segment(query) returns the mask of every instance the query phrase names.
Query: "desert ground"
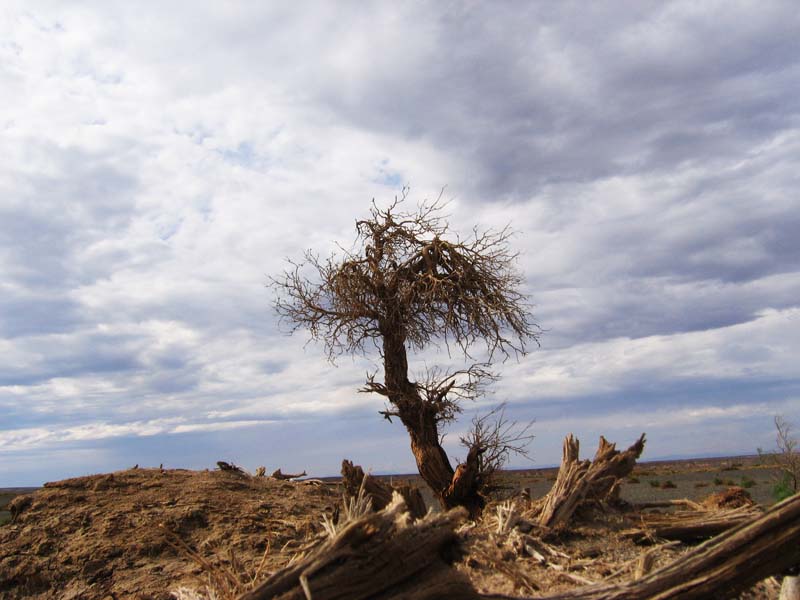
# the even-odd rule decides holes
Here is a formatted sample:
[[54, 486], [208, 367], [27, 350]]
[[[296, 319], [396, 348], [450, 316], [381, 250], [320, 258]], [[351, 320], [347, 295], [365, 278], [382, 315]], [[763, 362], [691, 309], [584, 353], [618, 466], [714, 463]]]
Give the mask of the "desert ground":
[[[337, 519], [342, 505], [342, 487], [335, 478], [288, 481], [218, 470], [191, 471], [179, 469], [140, 468], [49, 483], [32, 493], [27, 489], [3, 490], [1, 509], [10, 517], [0, 530], [0, 598], [108, 600], [126, 598], [157, 600], [185, 597], [213, 598], [209, 590], [230, 599], [302, 556], [327, 536], [323, 521]], [[624, 535], [638, 519], [622, 510], [592, 507], [581, 510], [568, 530], [548, 540], [546, 546], [556, 554], [546, 563], [527, 555], [516, 555], [498, 538], [497, 507], [504, 499], [512, 499], [523, 511], [522, 490], [529, 489], [531, 502], [549, 491], [558, 469], [504, 471], [495, 500], [489, 504], [481, 520], [461, 526], [461, 552], [452, 563], [481, 593], [531, 597], [572, 590], [595, 582], [629, 581], [642, 553], [651, 553], [654, 570], [689, 551], [694, 543], [657, 542], [646, 546]], [[760, 506], [769, 507], [775, 471], [760, 465], [757, 456], [638, 464], [621, 486], [621, 497], [627, 504], [686, 498], [696, 501], [735, 485], [745, 490]], [[745, 598], [778, 598], [779, 582], [771, 577], [741, 595]], [[420, 484], [418, 476], [381, 476], [384, 482]], [[427, 492], [427, 506], [438, 510]]]

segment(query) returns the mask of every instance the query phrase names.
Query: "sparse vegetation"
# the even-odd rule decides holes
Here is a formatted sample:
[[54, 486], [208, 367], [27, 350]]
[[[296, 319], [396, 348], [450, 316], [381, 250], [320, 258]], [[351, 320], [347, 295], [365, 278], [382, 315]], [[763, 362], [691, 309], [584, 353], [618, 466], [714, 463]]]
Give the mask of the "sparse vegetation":
[[798, 446], [798, 441], [792, 434], [792, 425], [781, 416], [777, 415], [773, 418], [776, 431], [776, 450], [768, 454], [759, 447], [758, 453], [764, 463], [777, 468], [779, 472], [773, 487], [773, 494], [777, 502], [797, 492], [800, 479], [800, 452]]
[[784, 477], [773, 486], [773, 495], [777, 503], [793, 495], [796, 491], [793, 486], [790, 478], [785, 474]]
[[660, 480], [656, 480], [651, 480], [649, 481], [649, 485], [652, 487], [657, 488], [661, 486], [661, 484]]
[[670, 480], [666, 480], [660, 485], [661, 489], [673, 489], [677, 487], [677, 486], [674, 482]]

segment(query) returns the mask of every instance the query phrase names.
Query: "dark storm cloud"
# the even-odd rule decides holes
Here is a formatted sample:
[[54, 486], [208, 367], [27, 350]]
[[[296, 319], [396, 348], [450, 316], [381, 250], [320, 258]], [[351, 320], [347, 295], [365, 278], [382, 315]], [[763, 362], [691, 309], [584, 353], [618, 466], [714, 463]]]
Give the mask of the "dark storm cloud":
[[546, 347], [554, 348], [580, 341], [600, 341], [618, 337], [641, 338], [653, 335], [665, 335], [715, 329], [752, 321], [765, 308], [786, 309], [797, 305], [800, 282], [779, 278], [748, 286], [740, 286], [712, 281], [686, 284], [659, 280], [633, 279], [610, 285], [556, 290], [540, 294], [540, 305], [536, 312], [539, 319], [548, 328], [543, 340]]
[[733, 406], [752, 403], [768, 403], [780, 401], [787, 397], [800, 397], [800, 383], [795, 379], [767, 378], [757, 378], [749, 380], [733, 381], [725, 379], [715, 380], [692, 378], [676, 381], [667, 381], [656, 378], [648, 380], [646, 373], [637, 378], [633, 377], [612, 393], [587, 395], [574, 398], [567, 403], [562, 399], [544, 399], [537, 401], [534, 408], [514, 407], [511, 414], [533, 412], [538, 420], [545, 421], [564, 418], [573, 415], [588, 418], [605, 416], [623, 410], [634, 415], [646, 415], [650, 412], [675, 410], [688, 407], [701, 409], [711, 407], [723, 409]]
[[72, 330], [84, 321], [80, 305], [73, 300], [51, 297], [47, 294], [34, 295], [29, 293], [22, 293], [7, 291], [0, 299], [0, 338], [9, 338], [46, 333], [62, 333]]
[[5, 190], [6, 200], [0, 207], [0, 257], [6, 268], [5, 281], [18, 284], [30, 290], [47, 291], [54, 294], [78, 285], [90, 283], [100, 277], [107, 276], [120, 256], [115, 254], [85, 259], [77, 257], [94, 242], [112, 237], [125, 227], [132, 214], [136, 182], [134, 178], [105, 161], [105, 157], [77, 148], [61, 148], [27, 139], [30, 163], [43, 166], [41, 171], [14, 174], [15, 189]]
[[344, 116], [366, 127], [427, 139], [468, 163], [480, 199], [534, 196], [543, 185], [571, 181], [583, 182], [612, 175], [670, 169], [685, 163], [737, 155], [794, 123], [800, 111], [800, 97], [792, 92], [800, 82], [800, 56], [796, 33], [800, 19], [788, 4], [726, 6], [724, 11], [694, 9], [688, 4], [640, 3], [635, 11], [628, 6], [561, 3], [553, 5], [523, 3], [460, 9], [449, 6], [419, 19], [418, 43], [426, 50], [421, 57], [393, 70], [396, 48], [383, 48], [353, 81], [346, 70], [327, 80], [331, 85], [320, 90], [322, 100], [339, 109]]
[[0, 370], [0, 385], [32, 385], [44, 382], [54, 378], [78, 377], [84, 375], [117, 373], [139, 369], [143, 366], [138, 356], [141, 350], [140, 337], [133, 335], [109, 335], [94, 333], [84, 333], [71, 336], [32, 336], [17, 342], [17, 347], [28, 355], [28, 360], [24, 366], [6, 363]]

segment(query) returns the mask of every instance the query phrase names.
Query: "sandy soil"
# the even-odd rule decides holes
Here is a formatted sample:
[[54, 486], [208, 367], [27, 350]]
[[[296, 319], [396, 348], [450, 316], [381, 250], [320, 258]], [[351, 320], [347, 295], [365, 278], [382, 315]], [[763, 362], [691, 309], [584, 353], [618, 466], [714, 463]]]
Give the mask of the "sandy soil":
[[203, 569], [168, 543], [176, 537], [212, 560], [216, 552], [224, 556], [224, 564], [230, 564], [231, 551], [243, 571], [252, 573], [269, 546], [264, 572], [275, 571], [302, 542], [320, 532], [322, 513], [331, 513], [341, 496], [331, 487], [238, 476], [229, 472], [140, 469], [53, 482], [30, 496], [32, 503], [10, 524], [0, 529], [0, 598], [102, 599], [107, 598], [170, 599], [169, 591], [181, 585], [196, 585]]

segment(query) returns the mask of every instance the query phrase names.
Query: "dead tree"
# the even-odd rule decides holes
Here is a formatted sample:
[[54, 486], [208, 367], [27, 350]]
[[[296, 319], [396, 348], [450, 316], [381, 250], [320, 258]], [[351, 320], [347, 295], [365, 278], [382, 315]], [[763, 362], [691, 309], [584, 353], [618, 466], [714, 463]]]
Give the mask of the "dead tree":
[[800, 442], [792, 434], [792, 425], [781, 416], [775, 415], [774, 420], [776, 431], [776, 450], [770, 453], [764, 452], [760, 447], [757, 452], [766, 463], [778, 469], [779, 473], [776, 483], [782, 488], [781, 495], [796, 493], [800, 488]]
[[567, 524], [578, 506], [586, 499], [602, 501], [614, 500], [617, 496], [619, 482], [631, 472], [644, 447], [645, 439], [644, 433], [631, 447], [622, 452], [616, 450], [615, 444], [609, 442], [601, 435], [598, 449], [593, 460], [579, 461], [579, 441], [570, 434], [564, 440], [562, 460], [556, 480], [551, 490], [533, 511], [537, 514], [539, 526], [550, 528], [562, 527]]
[[516, 254], [509, 250], [510, 229], [482, 232], [475, 229], [466, 240], [450, 233], [438, 202], [421, 206], [416, 213], [401, 213], [398, 206], [404, 197], [384, 210], [373, 205], [369, 219], [356, 221], [357, 239], [353, 249], [323, 260], [310, 251], [280, 277], [272, 279], [277, 313], [295, 329], [308, 329], [314, 339], [323, 341], [330, 360], [341, 354], [363, 352], [374, 345], [383, 361], [383, 381], [377, 380], [377, 372], [369, 376], [363, 390], [384, 396], [389, 403], [381, 414], [388, 420], [399, 419], [408, 431], [419, 472], [445, 507], [466, 506], [474, 515], [482, 508], [480, 458], [489, 448], [482, 439], [470, 446], [465, 462], [454, 469], [441, 444], [442, 428], [460, 413], [462, 400], [476, 397], [493, 378], [486, 362], [452, 373], [434, 369], [418, 381], [410, 380], [408, 351], [421, 350], [438, 341], [461, 350], [466, 358], [475, 343], [485, 344], [489, 361], [493, 355], [525, 354], [527, 343], [537, 340], [539, 329], [531, 320], [525, 295], [520, 291], [522, 280], [515, 267]]

